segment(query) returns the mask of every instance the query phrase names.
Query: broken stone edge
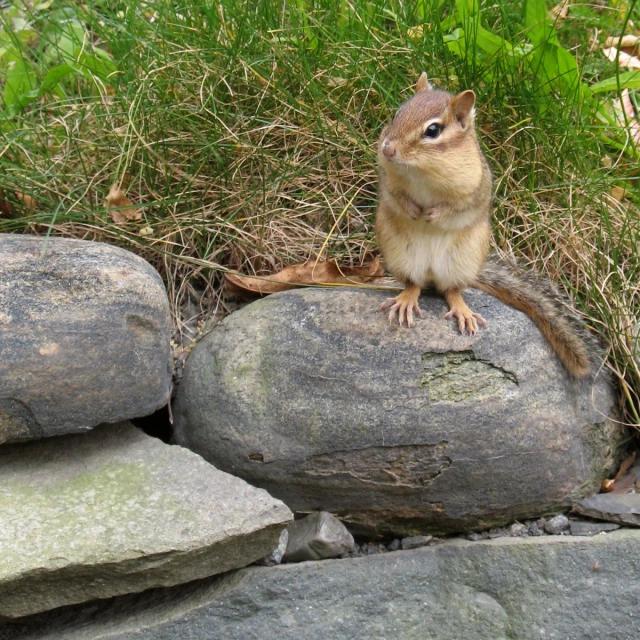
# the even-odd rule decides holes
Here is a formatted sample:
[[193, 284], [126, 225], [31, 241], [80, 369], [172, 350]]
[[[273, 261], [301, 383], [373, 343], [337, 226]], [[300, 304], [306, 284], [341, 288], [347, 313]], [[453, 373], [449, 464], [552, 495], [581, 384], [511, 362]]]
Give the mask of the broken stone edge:
[[[305, 628], [305, 638], [326, 638], [327, 628], [322, 621], [326, 611], [341, 598], [340, 587], [356, 588], [357, 597], [342, 602], [344, 612], [348, 614], [343, 621], [327, 621], [329, 627], [342, 628], [341, 638], [366, 637], [348, 634], [358, 625], [359, 632], [373, 631], [366, 620], [355, 617], [358, 611], [362, 614], [368, 605], [360, 600], [368, 590], [361, 582], [352, 586], [351, 581], [357, 575], [380, 576], [387, 589], [407, 571], [410, 585], [419, 582], [427, 599], [438, 601], [437, 594], [457, 584], [463, 589], [475, 589], [481, 597], [485, 590], [503, 606], [512, 619], [508, 626], [512, 631], [506, 637], [532, 637], [516, 633], [518, 629], [539, 627], [551, 629], [562, 619], [565, 628], [559, 637], [588, 637], [582, 634], [600, 615], [596, 609], [585, 619], [581, 611], [565, 610], [572, 598], [573, 578], [557, 568], [558, 563], [575, 568], [584, 585], [593, 582], [593, 596], [586, 595], [586, 604], [596, 605], [603, 595], [611, 594], [612, 584], [629, 590], [621, 593], [620, 611], [603, 602], [603, 611], [607, 614], [600, 624], [615, 629], [616, 637], [634, 637], [626, 632], [636, 628], [636, 620], [628, 618], [627, 611], [637, 606], [637, 588], [633, 573], [634, 552], [639, 549], [640, 531], [624, 529], [606, 535], [588, 539], [568, 536], [548, 536], [527, 539], [507, 538], [470, 542], [458, 538], [436, 546], [359, 558], [267, 567], [252, 567], [168, 589], [155, 589], [142, 594], [127, 595], [107, 601], [69, 607], [32, 617], [0, 629], [0, 640], [74, 640], [175, 638], [190, 630], [195, 638], [246, 640], [248, 627], [257, 632], [256, 637], [270, 637], [276, 628], [281, 640], [300, 639], [300, 629]], [[529, 564], [529, 574], [513, 573], [504, 586], [507, 602], [489, 586], [501, 581], [501, 572], [517, 565], [518, 551]], [[303, 583], [329, 586], [326, 603], [319, 597], [309, 608], [309, 594], [299, 588], [301, 575]], [[517, 595], [523, 592], [542, 601], [540, 611], [522, 610]], [[396, 632], [386, 637], [410, 637], [397, 634], [399, 621], [390, 609], [384, 631]], [[428, 635], [426, 626], [419, 637], [457, 637], [432, 628]], [[452, 566], [452, 584], [432, 581]], [[445, 617], [453, 616], [453, 631], [456, 627], [455, 602]], [[580, 623], [576, 635], [566, 635], [576, 622]], [[319, 612], [313, 621], [308, 618], [307, 610]], [[283, 611], [295, 616], [294, 620], [282, 619]], [[544, 593], [536, 594], [536, 588], [544, 586]], [[392, 597], [409, 598], [414, 594], [397, 595]]]
[[[178, 549], [138, 557], [112, 564], [92, 564], [73, 565], [52, 571], [35, 570], [23, 573], [16, 579], [0, 586], [0, 621], [6, 621], [43, 612], [50, 609], [133, 593], [137, 593], [159, 587], [171, 587], [244, 567], [261, 558], [270, 550], [276, 547], [283, 528], [291, 521], [287, 518], [278, 523], [270, 524], [260, 530], [222, 541], [212, 540], [204, 542], [215, 546], [198, 550]], [[48, 606], [48, 592], [56, 591], [55, 604]], [[235, 560], [241, 547], [244, 560], [241, 565]], [[61, 602], [60, 594], [66, 591], [70, 594], [66, 602]], [[82, 583], [82, 597], [76, 596]]]

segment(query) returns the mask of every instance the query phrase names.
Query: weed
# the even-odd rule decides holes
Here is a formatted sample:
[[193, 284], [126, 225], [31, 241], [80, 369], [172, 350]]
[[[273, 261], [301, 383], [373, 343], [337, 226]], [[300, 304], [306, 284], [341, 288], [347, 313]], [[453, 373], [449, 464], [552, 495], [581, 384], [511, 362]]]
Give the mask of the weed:
[[[220, 274], [229, 267], [259, 276], [319, 254], [354, 266], [374, 247], [373, 227], [376, 199], [375, 145], [381, 126], [410, 94], [420, 71], [426, 70], [434, 83], [454, 91], [472, 86], [478, 95], [478, 126], [496, 178], [495, 238], [497, 251], [522, 260], [566, 287], [581, 314], [610, 347], [609, 364], [621, 382], [628, 420], [638, 424], [640, 301], [638, 154], [615, 101], [626, 86], [633, 102], [639, 79], [633, 70], [622, 71], [597, 50], [607, 36], [628, 33], [640, 23], [636, 1], [571, 5], [567, 17], [550, 16], [550, 6], [538, 0], [525, 3], [456, 1], [310, 0], [287, 1], [187, 0], [79, 4], [54, 0], [38, 5], [22, 1], [3, 13], [0, 65], [5, 110], [0, 137], [0, 231], [54, 233], [115, 243], [145, 256], [164, 276], [179, 327], [181, 306], [195, 298], [204, 314], [220, 303]], [[143, 214], [142, 219], [114, 225], [104, 200], [115, 183]]]

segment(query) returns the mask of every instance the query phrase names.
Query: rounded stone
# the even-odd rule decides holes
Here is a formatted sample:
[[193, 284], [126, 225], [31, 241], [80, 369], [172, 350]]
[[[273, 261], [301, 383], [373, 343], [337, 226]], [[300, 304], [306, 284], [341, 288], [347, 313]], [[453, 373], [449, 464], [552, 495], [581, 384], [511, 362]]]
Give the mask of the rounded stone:
[[254, 303], [229, 316], [197, 345], [188, 361], [174, 407], [176, 441], [200, 454], [216, 466], [267, 490], [296, 511], [327, 510], [341, 517], [355, 533], [401, 536], [485, 528], [558, 511], [580, 497], [592, 493], [616, 464], [622, 430], [610, 417], [616, 398], [604, 376], [582, 383], [570, 379], [536, 327], [524, 315], [477, 291], [464, 293], [471, 308], [484, 316], [488, 324], [474, 336], [459, 335], [453, 322], [446, 321], [444, 299], [422, 296], [423, 316], [412, 329], [391, 325], [377, 308], [386, 296], [384, 292], [358, 289], [325, 290], [309, 289], [277, 294]]
[[171, 394], [170, 307], [162, 280], [156, 270], [142, 258], [118, 247], [76, 239], [0, 234], [0, 351], [3, 355], [0, 370], [0, 442], [35, 439], [85, 431], [103, 422], [113, 423], [150, 414], [167, 404]]
[[565, 531], [569, 530], [569, 521], [566, 515], [561, 514], [556, 516], [555, 516], [546, 521], [544, 528], [545, 532], [551, 535], [558, 535]]

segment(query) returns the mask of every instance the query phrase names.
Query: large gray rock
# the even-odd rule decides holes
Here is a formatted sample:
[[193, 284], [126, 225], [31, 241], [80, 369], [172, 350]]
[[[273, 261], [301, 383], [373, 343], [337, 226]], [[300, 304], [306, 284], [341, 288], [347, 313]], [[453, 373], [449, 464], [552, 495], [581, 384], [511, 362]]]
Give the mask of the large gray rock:
[[471, 291], [466, 294], [471, 307], [489, 321], [475, 337], [459, 335], [453, 322], [444, 321], [445, 302], [437, 297], [421, 297], [425, 317], [412, 329], [389, 325], [385, 314], [376, 310], [386, 293], [360, 290], [300, 290], [271, 296], [230, 315], [197, 345], [189, 359], [174, 407], [176, 440], [223, 469], [264, 488], [297, 511], [328, 510], [350, 524], [351, 531], [399, 536], [481, 528], [557, 510], [594, 491], [615, 465], [616, 446], [622, 430], [608, 417], [614, 406], [614, 393], [603, 378], [585, 383], [572, 382], [534, 325], [522, 314], [486, 295]]
[[292, 518], [287, 506], [241, 480], [215, 469], [200, 457], [180, 447], [167, 445], [146, 435], [128, 423], [98, 427], [88, 434], [63, 436], [34, 442], [0, 447], [0, 617], [18, 617], [64, 605], [190, 581], [247, 565], [268, 553], [278, 544], [280, 532]]
[[85, 430], [103, 422], [112, 422], [147, 415], [166, 404], [170, 398], [171, 372], [170, 345], [170, 309], [163, 284], [157, 272], [143, 259], [117, 247], [79, 240], [0, 234], [0, 351], [2, 359], [0, 370], [0, 442], [36, 438]]
[[244, 569], [232, 574], [168, 590], [160, 590], [41, 617], [7, 631], [4, 640], [185, 640], [262, 640], [269, 637], [284, 640], [353, 640], [357, 639], [402, 640], [627, 640], [638, 637], [640, 531], [620, 531], [595, 538], [547, 537], [527, 539], [505, 538], [483, 542], [453, 542], [438, 546], [351, 559]]

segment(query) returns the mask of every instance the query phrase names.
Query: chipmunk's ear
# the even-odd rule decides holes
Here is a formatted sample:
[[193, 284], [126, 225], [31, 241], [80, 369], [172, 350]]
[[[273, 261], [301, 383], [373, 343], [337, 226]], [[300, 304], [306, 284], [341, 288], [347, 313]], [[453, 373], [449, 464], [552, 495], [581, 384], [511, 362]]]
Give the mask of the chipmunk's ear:
[[416, 87], [416, 93], [418, 93], [433, 89], [429, 82], [426, 72], [422, 72], [417, 82]]
[[451, 106], [456, 118], [461, 125], [464, 130], [473, 123], [475, 112], [474, 106], [476, 97], [474, 92], [471, 90], [466, 90], [453, 97], [451, 100]]

